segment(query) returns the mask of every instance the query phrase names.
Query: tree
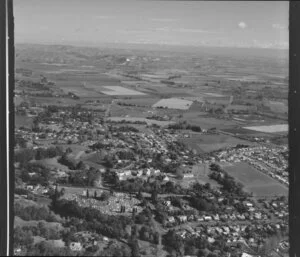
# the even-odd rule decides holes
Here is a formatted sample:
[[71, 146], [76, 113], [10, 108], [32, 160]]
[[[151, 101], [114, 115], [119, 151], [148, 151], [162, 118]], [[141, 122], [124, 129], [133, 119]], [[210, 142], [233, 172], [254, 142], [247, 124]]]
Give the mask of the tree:
[[66, 154], [72, 153], [72, 150], [69, 146], [66, 150]]
[[152, 191], [151, 196], [152, 201], [155, 203], [157, 202], [158, 196], [157, 189], [154, 188]]
[[81, 161], [76, 165], [76, 169], [81, 170], [83, 170], [85, 167], [84, 163]]
[[210, 190], [211, 188], [211, 184], [210, 183], [206, 183], [204, 186], [205, 189]]
[[140, 251], [138, 243], [139, 242], [135, 239], [134, 238], [130, 244], [132, 253], [132, 257], [139, 257], [141, 256], [139, 252]]
[[15, 246], [30, 246], [33, 242], [33, 236], [31, 231], [25, 231], [20, 227], [16, 227], [14, 230], [14, 242]]
[[100, 200], [103, 201], [107, 201], [110, 197], [110, 193], [106, 191], [103, 191], [100, 197]]
[[183, 179], [184, 176], [182, 170], [178, 169], [177, 168], [176, 175], [178, 179]]
[[89, 198], [89, 190], [87, 188], [86, 193], [86, 197]]
[[65, 188], [61, 188], [59, 195], [60, 197], [64, 195], [65, 193]]

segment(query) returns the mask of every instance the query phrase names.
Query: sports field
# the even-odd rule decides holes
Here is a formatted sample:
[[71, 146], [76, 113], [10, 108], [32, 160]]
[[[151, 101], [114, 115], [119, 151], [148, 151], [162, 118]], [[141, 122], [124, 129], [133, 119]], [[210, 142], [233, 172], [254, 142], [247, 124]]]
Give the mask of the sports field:
[[244, 190], [249, 192], [253, 192], [253, 196], [265, 197], [263, 196], [284, 195], [288, 195], [288, 188], [269, 176], [259, 171], [245, 162], [240, 163], [236, 163], [232, 164], [226, 163], [227, 164], [222, 164], [222, 168], [230, 175], [234, 177], [237, 181], [241, 182], [244, 186]]
[[193, 133], [190, 133], [190, 137], [189, 138], [185, 138], [181, 140], [188, 148], [194, 149], [199, 153], [206, 153], [218, 150], [223, 148], [236, 146], [238, 144], [244, 144], [248, 145], [252, 143], [238, 138], [237, 138], [227, 135], [218, 134], [214, 135], [209, 135]]

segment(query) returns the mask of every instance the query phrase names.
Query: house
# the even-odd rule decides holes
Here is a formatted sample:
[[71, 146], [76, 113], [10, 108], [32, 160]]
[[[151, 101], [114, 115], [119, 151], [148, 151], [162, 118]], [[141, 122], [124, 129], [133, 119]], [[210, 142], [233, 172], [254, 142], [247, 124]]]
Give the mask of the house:
[[204, 216], [204, 220], [207, 221], [211, 221], [212, 219], [212, 217], [210, 216]]
[[230, 232], [230, 231], [229, 227], [226, 227], [224, 226], [222, 227], [224, 232], [222, 233], [226, 234], [229, 234]]
[[261, 220], [259, 219], [263, 218], [261, 217], [261, 213], [254, 213], [254, 215], [255, 219]]
[[178, 220], [181, 222], [187, 222], [187, 216], [185, 215], [179, 215], [181, 216], [177, 216]]
[[149, 169], [145, 170], [144, 170], [143, 174], [144, 172], [144, 175], [149, 176], [151, 175], [151, 170]]
[[164, 181], [169, 181], [170, 180], [168, 176], [165, 176], [163, 180]]
[[163, 201], [163, 204], [166, 206], [170, 206], [171, 205], [171, 201]]
[[196, 217], [194, 215], [190, 215], [189, 217], [188, 215], [188, 221], [194, 221], [194, 217]]
[[28, 190], [33, 190], [33, 186], [31, 185], [27, 185], [26, 188]]
[[198, 216], [197, 221], [204, 221], [204, 218], [203, 217], [199, 217]]
[[237, 217], [239, 220], [245, 220], [245, 218], [244, 214], [238, 214]]
[[83, 248], [80, 242], [71, 242], [69, 246], [69, 248], [73, 251], [81, 251]]
[[131, 170], [126, 170], [128, 171], [124, 171], [124, 175], [128, 176], [131, 175]]
[[175, 222], [175, 218], [172, 216], [171, 216], [167, 218], [167, 221], [171, 223], [174, 223]]
[[14, 251], [14, 255], [17, 255], [21, 253], [22, 249], [19, 247], [20, 248], [15, 248]]
[[215, 239], [214, 238], [208, 237], [207, 240], [209, 243], [214, 243], [215, 241]]
[[253, 207], [253, 204], [249, 202], [245, 202], [245, 204], [244, 202], [245, 206], [249, 207]]
[[242, 257], [254, 257], [254, 256], [247, 253], [243, 252], [241, 256]]
[[189, 174], [185, 174], [184, 173], [183, 178], [193, 178], [194, 176], [195, 175], [191, 173]]
[[250, 212], [254, 212], [255, 210], [255, 208], [254, 207], [251, 207], [248, 209]]
[[217, 221], [221, 220], [220, 219], [219, 215], [217, 214], [215, 215], [213, 215], [213, 219]]
[[221, 228], [217, 227], [215, 228], [218, 233], [221, 234], [222, 234], [223, 230]]

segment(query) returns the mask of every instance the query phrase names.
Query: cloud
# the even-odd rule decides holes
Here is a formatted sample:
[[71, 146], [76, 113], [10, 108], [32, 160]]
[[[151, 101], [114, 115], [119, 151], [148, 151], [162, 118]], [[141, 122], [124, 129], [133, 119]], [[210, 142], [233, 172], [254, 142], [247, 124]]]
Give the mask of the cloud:
[[176, 21], [176, 19], [168, 18], [152, 18], [149, 20], [157, 22], [171, 22]]
[[182, 32], [187, 33], [185, 32], [190, 33], [217, 33], [213, 31], [204, 30], [200, 29], [190, 29], [184, 28], [180, 28], [175, 31], [177, 32]]
[[205, 30], [199, 29], [183, 28], [175, 28], [165, 27], [161, 27], [159, 28], [155, 28], [154, 31], [172, 32], [179, 33], [217, 33], [217, 32]]
[[154, 31], [165, 31], [166, 32], [171, 31], [171, 29], [167, 27], [163, 27], [159, 28], [155, 28]]
[[287, 28], [287, 27], [281, 24], [272, 24], [272, 28], [282, 30]]
[[242, 29], [244, 29], [248, 26], [247, 25], [245, 22], [241, 21], [240, 23], [239, 21], [238, 27]]
[[126, 34], [140, 34], [151, 32], [148, 30], [134, 30], [126, 29], [122, 29], [120, 30], [116, 30], [117, 33]]
[[94, 18], [99, 19], [110, 19], [115, 18], [115, 16], [111, 16], [101, 15], [96, 15], [98, 16], [94, 16]]

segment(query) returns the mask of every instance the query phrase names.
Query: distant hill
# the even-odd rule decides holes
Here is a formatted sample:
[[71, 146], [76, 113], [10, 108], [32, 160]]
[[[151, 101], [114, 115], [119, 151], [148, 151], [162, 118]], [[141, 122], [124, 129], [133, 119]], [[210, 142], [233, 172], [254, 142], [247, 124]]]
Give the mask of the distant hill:
[[149, 44], [129, 44], [114, 43], [110, 44], [103, 44], [91, 47], [92, 46], [79, 46], [63, 45], [29, 44], [16, 44], [16, 53], [17, 61], [24, 59], [36, 61], [40, 59], [55, 63], [68, 63], [74, 61], [84, 61], [105, 58], [112, 54], [119, 54], [128, 55], [136, 53], [147, 53], [147, 51], [171, 53], [182, 53], [193, 54], [199, 56], [225, 56], [238, 58], [240, 57], [249, 58], [263, 58], [280, 59], [288, 62], [288, 50], [282, 49], [269, 49], [247, 48], [218, 47], [194, 46], [161, 45]]

